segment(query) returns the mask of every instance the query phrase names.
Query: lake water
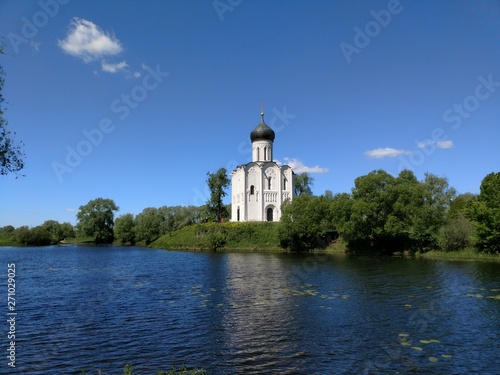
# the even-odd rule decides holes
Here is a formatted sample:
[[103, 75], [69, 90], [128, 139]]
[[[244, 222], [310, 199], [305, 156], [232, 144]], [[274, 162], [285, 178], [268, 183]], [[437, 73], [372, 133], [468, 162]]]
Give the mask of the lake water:
[[[216, 374], [500, 374], [500, 264], [483, 262], [444, 262], [427, 260], [351, 258], [340, 256], [310, 255], [176, 252], [129, 247], [60, 246], [40, 248], [0, 248], [1, 308], [4, 321], [0, 342], [4, 355], [0, 356], [0, 374], [79, 374], [82, 368], [89, 374], [123, 374], [124, 364], [133, 363], [134, 375], [156, 374], [157, 369], [165, 370], [173, 364], [202, 368]], [[16, 276], [15, 304], [16, 368], [8, 367], [9, 333], [7, 283], [8, 263], [14, 263]]]

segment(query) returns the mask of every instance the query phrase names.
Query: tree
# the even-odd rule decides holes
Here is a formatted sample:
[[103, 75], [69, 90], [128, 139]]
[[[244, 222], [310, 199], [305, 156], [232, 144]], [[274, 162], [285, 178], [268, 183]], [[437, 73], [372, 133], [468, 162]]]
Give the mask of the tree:
[[343, 237], [346, 231], [347, 224], [350, 219], [352, 211], [353, 200], [350, 194], [346, 193], [341, 193], [333, 196], [331, 204], [331, 211], [333, 223], [338, 234]]
[[114, 230], [115, 238], [122, 244], [130, 243], [131, 245], [135, 245], [135, 229], [134, 216], [129, 213], [121, 216], [115, 219]]
[[[0, 175], [5, 175], [9, 173], [17, 173], [24, 168], [24, 160], [25, 156], [22, 150], [23, 144], [22, 142], [18, 144], [14, 141], [15, 133], [12, 134], [7, 128], [8, 122], [4, 117], [5, 109], [3, 105], [5, 100], [2, 93], [3, 87], [5, 82], [4, 78], [5, 74], [2, 66], [0, 64]], [[3, 46], [0, 45], [0, 54], [3, 54]]]
[[160, 214], [158, 209], [153, 207], [149, 207], [144, 209], [141, 213], [136, 216], [135, 221], [135, 227], [136, 239], [139, 241], [144, 241], [148, 245], [155, 240], [160, 237], [161, 234], [160, 229], [164, 220]]
[[30, 229], [26, 225], [17, 229], [14, 234], [16, 240], [19, 245], [24, 246], [46, 246], [51, 244], [52, 240], [50, 232], [46, 228], [39, 226]]
[[224, 190], [229, 186], [230, 182], [227, 176], [227, 172], [225, 168], [221, 168], [215, 173], [207, 172], [208, 177], [207, 182], [210, 192], [210, 199], [207, 201], [206, 206], [207, 214], [210, 219], [215, 221], [220, 222], [222, 218], [227, 218], [229, 215], [227, 208], [224, 204], [222, 200], [227, 194]]
[[461, 215], [459, 216], [454, 216], [445, 223], [441, 229], [440, 246], [446, 251], [455, 251], [467, 248], [472, 245], [473, 224], [465, 216]]
[[109, 199], [98, 198], [90, 201], [84, 206], [80, 206], [77, 215], [77, 230], [81, 236], [89, 236], [93, 237], [96, 244], [112, 243], [114, 239], [114, 235], [113, 231], [114, 225], [114, 211], [118, 211], [118, 208], [113, 200]]
[[411, 171], [403, 170], [396, 179], [383, 170], [377, 170], [356, 179], [352, 195], [351, 216], [342, 229], [345, 233], [349, 248], [353, 251], [366, 251], [384, 254], [391, 254], [397, 251], [425, 251], [439, 246], [439, 232], [446, 219], [446, 215], [452, 201], [456, 194], [455, 189], [449, 187], [447, 179], [430, 174], [426, 174], [424, 181], [420, 183]]
[[303, 194], [290, 201], [286, 201], [282, 206], [282, 214], [278, 233], [282, 248], [283, 247], [293, 251], [306, 251], [316, 248], [325, 248], [337, 235], [333, 221], [333, 212], [331, 208], [332, 199], [324, 196], [316, 197], [307, 194]]
[[302, 173], [295, 176], [295, 183], [294, 187], [296, 196], [299, 196], [303, 194], [309, 195], [313, 195], [312, 191], [312, 187], [314, 179], [314, 178], [310, 176], [306, 171]]
[[454, 218], [459, 217], [467, 216], [468, 211], [467, 211], [470, 204], [477, 199], [477, 195], [470, 193], [465, 193], [459, 195], [451, 202], [450, 207], [447, 213], [447, 219], [449, 220]]
[[482, 181], [480, 188], [480, 192], [476, 200], [471, 202], [467, 211], [469, 216], [474, 222], [475, 231], [478, 249], [485, 252], [496, 253], [500, 253], [500, 172], [488, 174]]
[[74, 230], [73, 226], [69, 223], [65, 223], [61, 224], [54, 220], [47, 220], [42, 224], [42, 228], [43, 228], [49, 232], [51, 237], [51, 243], [56, 244], [66, 238], [74, 238], [75, 236]]

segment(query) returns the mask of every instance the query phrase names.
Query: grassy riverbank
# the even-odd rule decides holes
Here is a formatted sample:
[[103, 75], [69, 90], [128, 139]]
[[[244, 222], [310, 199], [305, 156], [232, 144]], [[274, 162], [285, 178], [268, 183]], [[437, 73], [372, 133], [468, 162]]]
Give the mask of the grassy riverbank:
[[229, 251], [260, 252], [286, 252], [279, 244], [278, 231], [277, 223], [257, 222], [233, 222], [231, 223], [206, 223], [187, 226], [181, 229], [169, 233], [161, 237], [152, 243], [150, 247], [163, 249], [174, 250], [207, 251], [215, 250], [220, 252]]
[[493, 261], [500, 262], [500, 254], [493, 254], [481, 253], [477, 252], [474, 248], [465, 249], [456, 251], [447, 251], [436, 250], [423, 253], [415, 255], [416, 257], [426, 259], [431, 259], [451, 261]]

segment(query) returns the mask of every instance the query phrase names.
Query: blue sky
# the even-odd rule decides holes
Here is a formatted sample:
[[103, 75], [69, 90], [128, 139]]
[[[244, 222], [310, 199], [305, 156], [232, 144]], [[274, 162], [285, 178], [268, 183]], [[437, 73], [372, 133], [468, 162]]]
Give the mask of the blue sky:
[[401, 168], [411, 168], [420, 179], [428, 172], [447, 177], [457, 191], [478, 193], [481, 181], [489, 172], [498, 172], [500, 125], [500, 1], [474, 1], [334, 1], [260, 0], [152, 1], [1, 0], [0, 5], [0, 35], [5, 36], [6, 54], [0, 57], [6, 76], [4, 95], [9, 104], [6, 115], [10, 128], [25, 145], [26, 160], [25, 177], [16, 179], [13, 175], [0, 177], [0, 225], [38, 225], [49, 219], [75, 223], [78, 207], [97, 197], [112, 198], [120, 208], [119, 214], [141, 212], [145, 207], [203, 204], [206, 199], [206, 173], [226, 166], [228, 170], [251, 160], [249, 134], [260, 121], [260, 104], [265, 103], [265, 121], [276, 130], [274, 157], [299, 172], [309, 171], [314, 178], [314, 194], [350, 192], [355, 178], [380, 168], [396, 176]]

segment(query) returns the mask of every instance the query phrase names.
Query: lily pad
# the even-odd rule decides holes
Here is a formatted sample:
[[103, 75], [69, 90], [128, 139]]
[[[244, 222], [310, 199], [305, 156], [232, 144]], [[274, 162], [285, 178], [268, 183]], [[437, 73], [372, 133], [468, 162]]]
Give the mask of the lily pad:
[[417, 346], [413, 346], [412, 349], [419, 351], [422, 351], [423, 349], [422, 348]]
[[409, 335], [409, 333], [399, 333], [399, 335], [397, 336], [402, 337], [408, 337]]
[[431, 343], [440, 343], [440, 341], [435, 339], [432, 339], [428, 341]]
[[425, 344], [429, 344], [433, 342], [430, 340], [420, 340], [419, 339], [420, 343]]
[[437, 362], [438, 362], [438, 358], [434, 357], [429, 357], [429, 361], [434, 363]]
[[448, 359], [453, 357], [450, 355], [443, 354], [442, 357]]

